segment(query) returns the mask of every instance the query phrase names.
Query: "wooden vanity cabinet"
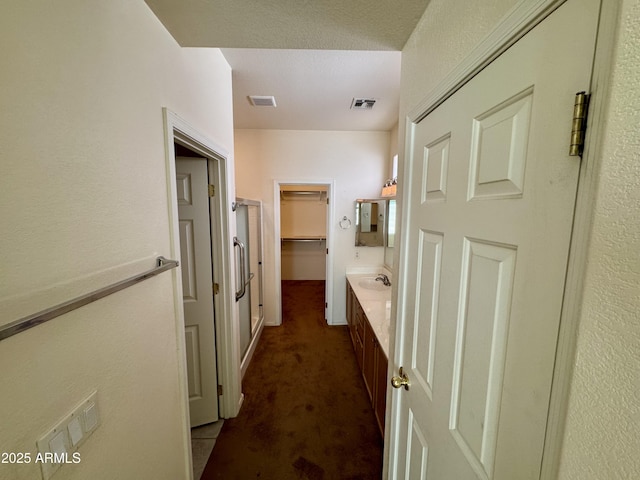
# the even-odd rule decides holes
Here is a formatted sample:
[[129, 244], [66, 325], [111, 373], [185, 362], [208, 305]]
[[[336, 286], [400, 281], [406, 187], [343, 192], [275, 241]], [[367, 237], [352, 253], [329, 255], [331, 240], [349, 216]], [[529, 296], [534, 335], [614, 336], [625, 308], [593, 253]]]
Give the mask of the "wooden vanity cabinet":
[[388, 360], [381, 347], [369, 322], [351, 287], [347, 283], [347, 318], [350, 333], [356, 356], [376, 417], [380, 431], [384, 435], [384, 426], [386, 402]]
[[384, 426], [386, 402], [388, 361], [377, 339], [373, 330], [368, 321], [366, 321], [364, 335], [364, 354], [362, 371], [366, 386], [373, 406], [380, 431], [384, 435]]

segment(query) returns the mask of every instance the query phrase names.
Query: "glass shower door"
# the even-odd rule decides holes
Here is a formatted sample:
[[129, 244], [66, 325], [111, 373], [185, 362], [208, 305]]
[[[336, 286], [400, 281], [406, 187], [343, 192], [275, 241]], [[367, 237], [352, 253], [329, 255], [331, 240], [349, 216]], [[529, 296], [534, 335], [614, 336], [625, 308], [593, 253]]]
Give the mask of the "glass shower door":
[[245, 371], [254, 348], [254, 343], [257, 338], [263, 322], [262, 289], [262, 243], [261, 220], [261, 202], [244, 199], [236, 199], [237, 236], [234, 243], [237, 251], [236, 260], [237, 283], [236, 300], [239, 304], [239, 320], [240, 346], [242, 358], [242, 370]]

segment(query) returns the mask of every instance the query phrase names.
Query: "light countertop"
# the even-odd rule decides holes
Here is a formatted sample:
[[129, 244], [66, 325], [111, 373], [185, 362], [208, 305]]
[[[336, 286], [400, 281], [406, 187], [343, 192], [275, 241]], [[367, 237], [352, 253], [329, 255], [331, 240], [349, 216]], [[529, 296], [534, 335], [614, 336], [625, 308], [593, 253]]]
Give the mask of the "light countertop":
[[375, 278], [377, 274], [366, 273], [368, 274], [346, 274], [347, 279], [366, 315], [380, 345], [387, 358], [389, 357], [390, 319], [391, 295], [391, 287], [383, 287], [381, 282], [376, 282], [380, 285], [379, 289], [373, 289], [365, 288], [362, 284]]

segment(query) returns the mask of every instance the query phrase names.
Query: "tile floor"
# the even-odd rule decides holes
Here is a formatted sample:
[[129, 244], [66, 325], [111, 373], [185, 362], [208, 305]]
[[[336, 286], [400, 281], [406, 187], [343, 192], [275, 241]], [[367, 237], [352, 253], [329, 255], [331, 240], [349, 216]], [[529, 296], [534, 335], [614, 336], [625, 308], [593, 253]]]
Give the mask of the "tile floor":
[[193, 466], [194, 476], [194, 480], [199, 480], [205, 467], [222, 427], [224, 419], [213, 423], [191, 429]]

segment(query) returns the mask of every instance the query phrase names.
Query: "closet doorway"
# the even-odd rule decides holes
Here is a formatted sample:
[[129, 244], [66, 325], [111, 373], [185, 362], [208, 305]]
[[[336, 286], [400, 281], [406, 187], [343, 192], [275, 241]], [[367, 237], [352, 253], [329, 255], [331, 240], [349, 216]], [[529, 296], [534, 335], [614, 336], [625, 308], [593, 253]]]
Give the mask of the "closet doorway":
[[278, 187], [279, 213], [280, 275], [281, 286], [288, 282], [304, 282], [322, 284], [324, 291], [324, 319], [330, 323], [329, 294], [332, 282], [330, 273], [328, 228], [330, 217], [330, 184], [302, 183], [280, 183]]

